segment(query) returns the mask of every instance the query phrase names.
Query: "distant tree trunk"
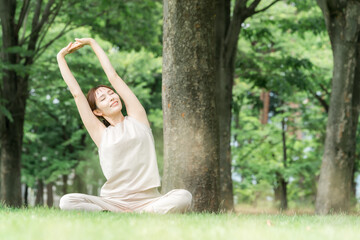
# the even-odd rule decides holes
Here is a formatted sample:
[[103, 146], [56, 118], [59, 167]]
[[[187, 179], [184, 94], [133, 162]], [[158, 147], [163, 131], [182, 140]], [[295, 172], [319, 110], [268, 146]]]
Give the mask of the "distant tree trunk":
[[[288, 206], [287, 199], [287, 182], [284, 177], [283, 174], [276, 174], [278, 175], [277, 178], [279, 186], [281, 186], [280, 189], [280, 206], [279, 206], [281, 210], [286, 210]], [[283, 166], [285, 170], [287, 167], [287, 154], [286, 135], [286, 125], [284, 117], [282, 120], [282, 133], [283, 153]]]
[[261, 93], [261, 94], [260, 98], [263, 103], [263, 109], [261, 110], [260, 121], [263, 124], [267, 124], [268, 120], [268, 117], [270, 105], [270, 95], [269, 91], [264, 91], [264, 89]]
[[64, 195], [68, 193], [67, 186], [68, 188], [67, 180], [68, 182], [68, 175], [62, 175], [63, 184], [62, 189]]
[[163, 72], [163, 82], [162, 86], [164, 119], [164, 171], [162, 192], [166, 192], [175, 188], [185, 188], [193, 194], [193, 210], [197, 212], [205, 211], [216, 212], [219, 208], [219, 144], [218, 119], [216, 115], [215, 96], [215, 70], [214, 66], [215, 54], [215, 0], [164, 0]]
[[74, 179], [73, 183], [75, 191], [75, 192], [82, 193], [86, 193], [86, 186], [82, 179], [81, 180], [81, 176], [77, 174], [76, 173]]
[[91, 194], [94, 195], [98, 195], [99, 194], [98, 191], [98, 187], [96, 185], [92, 185], [91, 190]]
[[38, 181], [37, 188], [37, 190], [35, 202], [35, 206], [43, 206], [44, 204], [44, 200], [43, 195], [44, 197], [44, 190], [43, 192], [44, 186], [43, 182], [40, 178]]
[[332, 86], [324, 152], [320, 174], [316, 203], [316, 212], [319, 214], [326, 214], [330, 212], [347, 211], [349, 207], [351, 193], [352, 173], [355, 159], [356, 139], [356, 134], [360, 105], [360, 57], [359, 53], [360, 47], [360, 37], [359, 33], [360, 25], [359, 19], [360, 5], [360, 1], [322, 0], [317, 1], [323, 12], [333, 51], [334, 63]]
[[28, 207], [28, 186], [29, 185], [25, 184], [24, 199], [24, 206], [27, 207]]
[[281, 173], [276, 173], [276, 187], [274, 188], [275, 198], [275, 202], [279, 204], [278, 207], [281, 210], [285, 210], [288, 208], [287, 197], [287, 183]]
[[52, 207], [53, 205], [53, 183], [49, 183], [46, 185], [47, 191], [47, 205], [48, 207]]

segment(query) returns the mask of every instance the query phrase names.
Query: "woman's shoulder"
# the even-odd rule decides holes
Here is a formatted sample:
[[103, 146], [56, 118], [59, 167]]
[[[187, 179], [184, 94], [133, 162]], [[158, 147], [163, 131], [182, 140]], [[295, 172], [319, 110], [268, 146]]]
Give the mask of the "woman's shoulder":
[[128, 115], [127, 117], [126, 115], [124, 121], [128, 121], [129, 122], [135, 126], [144, 130], [152, 132], [150, 131], [152, 131], [150, 127], [144, 123], [140, 121], [134, 117]]

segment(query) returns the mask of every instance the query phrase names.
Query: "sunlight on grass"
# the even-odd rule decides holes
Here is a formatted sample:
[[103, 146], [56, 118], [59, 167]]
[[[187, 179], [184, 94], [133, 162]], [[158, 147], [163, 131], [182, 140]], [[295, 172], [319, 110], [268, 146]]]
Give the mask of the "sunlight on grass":
[[175, 214], [167, 215], [137, 214], [129, 213], [123, 214], [107, 212], [69, 212], [56, 209], [37, 208], [29, 209], [4, 209], [0, 210], [0, 239], [13, 240], [24, 239], [51, 239], [55, 240], [60, 239], [166, 239], [359, 239], [360, 230], [358, 228], [360, 221], [357, 216], [337, 215], [325, 216], [303, 215], [274, 215], [258, 214], [254, 215], [232, 214], [191, 214], [179, 215]]

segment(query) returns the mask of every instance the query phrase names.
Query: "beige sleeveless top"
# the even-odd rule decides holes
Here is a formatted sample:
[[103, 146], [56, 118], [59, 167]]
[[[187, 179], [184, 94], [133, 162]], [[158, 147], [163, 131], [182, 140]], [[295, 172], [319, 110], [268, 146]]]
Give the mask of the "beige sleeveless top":
[[129, 116], [126, 116], [123, 122], [119, 123], [114, 126], [110, 126], [106, 128], [102, 136], [99, 152], [100, 164], [103, 172], [107, 180], [101, 189], [100, 196], [121, 196], [146, 190], [152, 188], [160, 186], [160, 180], [157, 163], [154, 141], [151, 128]]

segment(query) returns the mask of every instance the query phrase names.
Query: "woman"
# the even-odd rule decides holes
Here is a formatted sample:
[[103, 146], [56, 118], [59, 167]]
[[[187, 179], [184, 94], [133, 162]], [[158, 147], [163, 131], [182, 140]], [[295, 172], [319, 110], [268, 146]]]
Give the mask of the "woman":
[[[190, 208], [192, 197], [190, 192], [181, 189], [173, 190], [164, 195], [160, 195], [157, 189], [160, 185], [160, 179], [157, 164], [153, 137], [146, 113], [138, 99], [122, 79], [118, 76], [105, 53], [95, 40], [90, 38], [82, 38], [62, 49], [57, 56], [58, 63], [62, 76], [75, 100], [81, 118], [90, 136], [97, 146], [102, 170], [107, 180], [101, 190], [100, 196], [94, 196], [76, 193], [64, 195], [60, 200], [60, 208], [64, 210], [76, 210], [127, 212], [150, 212], [154, 213], [185, 212]], [[66, 55], [75, 51], [86, 45], [90, 45], [96, 54], [107, 77], [114, 89], [104, 85], [98, 86], [90, 90], [86, 98], [64, 59]], [[128, 116], [124, 116], [121, 111], [122, 105], [120, 97], [125, 104]], [[104, 124], [99, 118], [103, 120]]]

